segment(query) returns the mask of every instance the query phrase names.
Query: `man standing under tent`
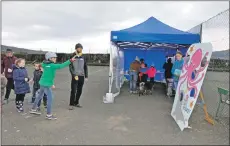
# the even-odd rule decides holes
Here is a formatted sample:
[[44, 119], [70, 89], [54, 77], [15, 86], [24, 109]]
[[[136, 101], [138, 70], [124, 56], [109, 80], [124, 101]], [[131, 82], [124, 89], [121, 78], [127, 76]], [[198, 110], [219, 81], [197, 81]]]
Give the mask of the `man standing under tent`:
[[7, 104], [8, 102], [9, 97], [11, 92], [11, 89], [14, 89], [13, 73], [12, 65], [14, 64], [17, 58], [13, 55], [13, 53], [11, 49], [7, 49], [6, 52], [6, 57], [5, 55], [1, 63], [1, 74], [4, 74], [7, 79], [7, 83], [6, 88], [5, 98], [3, 104]]
[[72, 78], [71, 83], [71, 88], [69, 110], [73, 110], [74, 108], [74, 106], [79, 108], [83, 107], [79, 104], [80, 95], [81, 96], [84, 83], [85, 79], [87, 82], [88, 78], [88, 69], [87, 65], [86, 60], [82, 54], [83, 45], [79, 44], [79, 43], [75, 45], [75, 50], [76, 50], [71, 57], [71, 58], [75, 56], [76, 61], [72, 62], [69, 67]]
[[130, 79], [130, 93], [137, 93], [136, 88], [137, 81], [138, 77], [138, 73], [140, 69], [140, 62], [138, 57], [136, 56], [135, 60], [131, 63], [129, 71]]

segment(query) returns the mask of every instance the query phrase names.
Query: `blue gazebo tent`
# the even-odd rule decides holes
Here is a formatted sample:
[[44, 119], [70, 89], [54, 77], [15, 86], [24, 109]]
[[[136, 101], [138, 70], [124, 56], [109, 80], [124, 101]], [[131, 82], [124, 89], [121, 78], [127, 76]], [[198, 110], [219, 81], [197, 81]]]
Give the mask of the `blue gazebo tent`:
[[[158, 71], [158, 72], [154, 80], [162, 82], [164, 79], [164, 71], [162, 67], [166, 60], [165, 56], [171, 56], [176, 53], [176, 50], [179, 49], [184, 55], [191, 44], [200, 42], [200, 34], [194, 34], [179, 30], [168, 25], [164, 23], [153, 17], [150, 18], [143, 22], [139, 24], [129, 28], [121, 30], [115, 31], [111, 31], [111, 38], [110, 38], [112, 46], [111, 54], [110, 71], [110, 77], [113, 71], [113, 78], [115, 79], [117, 88], [122, 85], [122, 76], [120, 72], [126, 72], [129, 68], [131, 62], [138, 56], [138, 58], [144, 58], [149, 67], [153, 63]], [[113, 69], [116, 68], [116, 71]], [[129, 79], [127, 75], [127, 79]]]
[[[168, 25], [160, 21], [153, 17], [150, 17], [150, 18], [143, 22], [139, 24], [129, 28], [117, 31], [111, 31], [111, 41], [114, 42], [132, 42], [147, 43], [151, 44], [156, 43], [160, 43], [160, 44], [164, 43], [171, 44], [184, 44], [188, 45], [199, 42], [200, 38], [199, 34], [193, 34], [179, 30]], [[145, 46], [148, 47], [152, 47], [150, 46]]]

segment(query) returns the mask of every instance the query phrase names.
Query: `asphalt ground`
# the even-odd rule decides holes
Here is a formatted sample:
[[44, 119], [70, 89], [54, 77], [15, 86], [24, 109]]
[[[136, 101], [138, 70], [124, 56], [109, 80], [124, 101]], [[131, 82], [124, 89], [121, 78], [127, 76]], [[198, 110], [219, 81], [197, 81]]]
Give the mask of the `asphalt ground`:
[[[108, 90], [108, 67], [89, 67], [89, 80], [85, 83], [82, 96], [80, 101], [84, 108], [68, 111], [70, 91], [70, 76], [67, 68], [57, 72], [55, 84], [57, 88], [53, 90], [54, 97], [53, 112], [57, 117], [57, 120], [45, 120], [45, 110], [41, 116], [30, 115], [28, 112], [31, 106], [27, 101], [31, 98], [31, 94], [26, 95], [25, 108], [25, 114], [17, 113], [14, 103], [15, 96], [12, 90], [9, 104], [2, 107], [2, 125], [1, 129], [2, 137], [2, 145], [69, 145], [73, 144], [78, 145], [150, 145], [158, 144], [165, 145], [223, 145], [229, 145], [229, 129], [221, 124], [217, 123], [213, 126], [207, 123], [204, 119], [204, 114], [202, 109], [196, 106], [192, 115], [190, 122], [192, 129], [185, 129], [182, 133], [176, 123], [170, 115], [173, 101], [165, 97], [163, 86], [158, 84], [152, 96], [145, 96], [129, 95], [127, 85], [123, 87], [120, 95], [115, 100], [115, 104], [104, 104], [102, 101], [105, 94]], [[226, 78], [222, 80], [222, 75], [218, 74], [209, 74], [210, 83], [204, 83], [212, 86], [211, 81], [218, 82], [225, 82]], [[214, 86], [212, 90], [204, 89], [205, 98], [209, 97], [215, 99], [218, 97]], [[33, 68], [28, 68], [30, 76], [32, 74]]]

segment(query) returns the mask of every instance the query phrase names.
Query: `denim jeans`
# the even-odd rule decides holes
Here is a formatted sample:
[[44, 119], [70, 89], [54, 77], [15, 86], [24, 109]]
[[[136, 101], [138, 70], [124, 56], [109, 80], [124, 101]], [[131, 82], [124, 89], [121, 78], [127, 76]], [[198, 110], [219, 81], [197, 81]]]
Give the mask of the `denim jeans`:
[[179, 81], [175, 81], [173, 82], [174, 88], [175, 92], [177, 90], [178, 82]]
[[36, 109], [38, 107], [39, 101], [43, 98], [44, 94], [44, 92], [47, 96], [47, 114], [51, 114], [52, 103], [52, 99], [53, 97], [51, 87], [41, 86], [40, 87], [40, 91], [38, 95], [38, 97], [37, 95], [34, 103], [32, 109]]
[[138, 75], [137, 77], [137, 72], [135, 71], [130, 71], [129, 76], [130, 74], [130, 91], [136, 91], [136, 86]]

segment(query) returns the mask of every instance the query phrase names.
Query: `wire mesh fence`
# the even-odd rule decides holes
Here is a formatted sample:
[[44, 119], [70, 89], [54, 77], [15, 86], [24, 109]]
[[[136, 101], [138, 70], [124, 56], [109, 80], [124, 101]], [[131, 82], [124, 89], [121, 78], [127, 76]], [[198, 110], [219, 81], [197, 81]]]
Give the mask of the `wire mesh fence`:
[[[215, 56], [219, 56], [216, 59], [213, 55], [209, 65], [209, 69], [207, 73], [204, 81], [203, 86], [204, 99], [207, 106], [208, 113], [218, 122], [224, 125], [225, 125], [227, 129], [229, 126], [229, 104], [226, 104], [220, 114], [220, 116], [216, 117], [216, 114], [218, 106], [219, 99], [220, 99], [218, 91], [218, 87], [229, 89], [229, 9], [225, 11], [206, 21], [201, 24], [198, 25], [189, 30], [189, 32], [194, 33], [200, 34], [201, 36], [201, 42], [208, 42], [212, 43], [214, 52], [215, 51], [224, 50], [226, 50]], [[201, 103], [201, 99], [198, 99], [197, 103]], [[197, 106], [203, 108], [202, 104], [198, 104], [200, 106]], [[224, 72], [218, 72], [220, 71], [226, 71]]]

